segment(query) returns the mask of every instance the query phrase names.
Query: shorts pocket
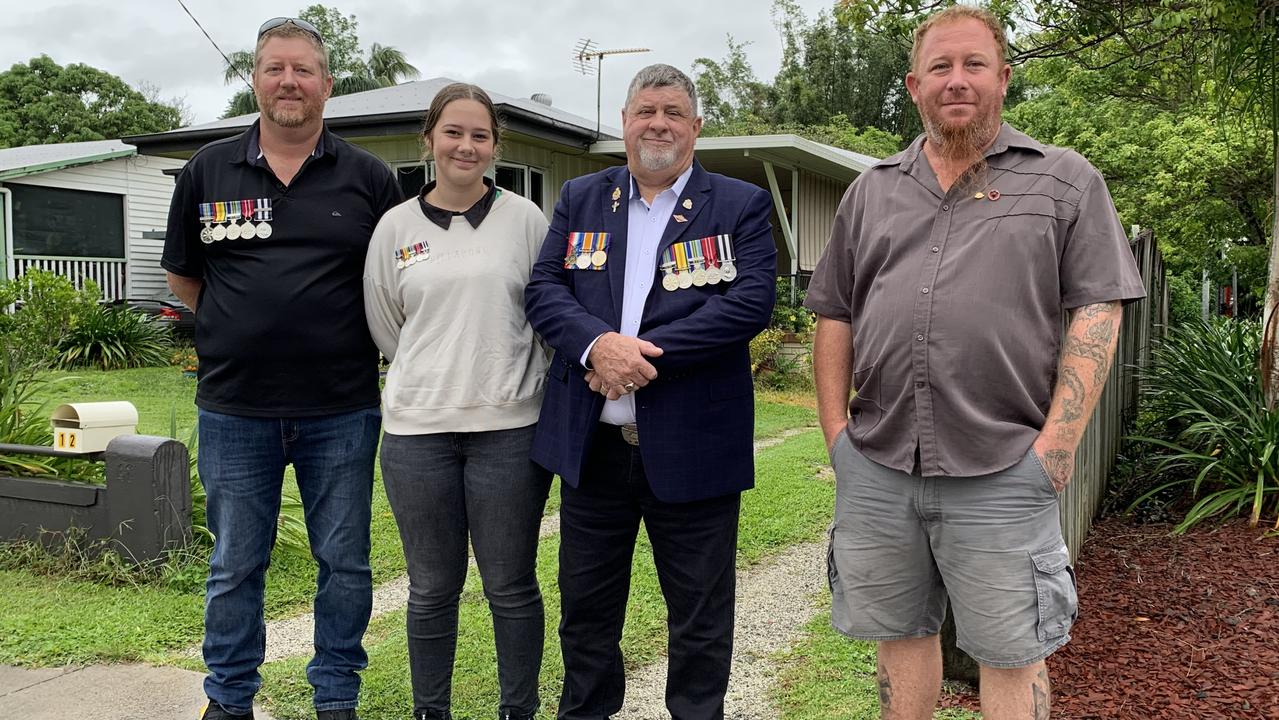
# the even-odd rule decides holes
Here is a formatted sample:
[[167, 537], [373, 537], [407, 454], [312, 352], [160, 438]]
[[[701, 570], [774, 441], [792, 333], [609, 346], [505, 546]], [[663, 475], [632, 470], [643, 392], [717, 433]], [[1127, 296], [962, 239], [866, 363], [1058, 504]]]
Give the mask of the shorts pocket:
[[1039, 457], [1032, 446], [1028, 454], [1037, 470], [1040, 478], [1055, 497], [1060, 494]]
[[1044, 643], [1067, 635], [1077, 615], [1077, 596], [1073, 569], [1069, 563], [1069, 553], [1064, 545], [1031, 553], [1035, 588], [1037, 593], [1038, 622], [1036, 628], [1039, 641]]
[[833, 595], [835, 594], [838, 584], [838, 574], [835, 563], [834, 550], [834, 542], [835, 522], [832, 522], [828, 529], [828, 545], [826, 559], [828, 585]]

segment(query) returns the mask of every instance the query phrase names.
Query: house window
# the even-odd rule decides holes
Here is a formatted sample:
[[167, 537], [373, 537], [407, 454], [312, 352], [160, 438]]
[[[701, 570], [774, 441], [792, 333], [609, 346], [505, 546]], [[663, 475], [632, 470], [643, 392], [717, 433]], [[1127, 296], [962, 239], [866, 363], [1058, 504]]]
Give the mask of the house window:
[[[541, 169], [510, 163], [499, 163], [487, 174], [500, 187], [530, 199], [540, 208], [544, 208], [545, 173]], [[432, 161], [424, 164], [401, 165], [395, 168], [397, 179], [406, 197], [416, 197], [426, 183], [434, 179], [434, 165]]]
[[123, 195], [9, 183], [13, 201], [13, 253], [20, 256], [38, 256], [124, 259], [126, 249]]
[[540, 208], [544, 208], [544, 172], [540, 169], [509, 163], [498, 163], [494, 171], [494, 179], [498, 186], [518, 194], [531, 200]]
[[407, 199], [418, 196], [425, 184], [434, 178], [434, 166], [433, 162], [410, 164], [395, 167], [395, 173], [401, 189]]

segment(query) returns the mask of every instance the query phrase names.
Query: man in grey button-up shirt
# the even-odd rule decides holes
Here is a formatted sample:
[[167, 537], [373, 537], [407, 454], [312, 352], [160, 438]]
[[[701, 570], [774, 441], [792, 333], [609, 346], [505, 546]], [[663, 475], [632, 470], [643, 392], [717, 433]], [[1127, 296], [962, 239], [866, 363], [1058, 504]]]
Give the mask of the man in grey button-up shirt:
[[[1145, 296], [1142, 282], [1103, 179], [1089, 163], [1073, 151], [1043, 145], [999, 120], [1008, 83], [1007, 45], [1000, 22], [984, 10], [958, 5], [933, 16], [917, 30], [906, 84], [927, 129], [909, 148], [871, 168], [850, 187], [840, 206], [829, 243], [812, 279], [805, 304], [819, 315], [814, 353], [819, 412], [840, 488], [833, 534], [832, 571], [836, 625], [849, 635], [878, 641], [881, 702], [885, 718], [930, 718], [940, 682], [940, 653], [936, 633], [949, 595], [959, 626], [960, 645], [981, 663], [984, 718], [1047, 718], [1049, 690], [1043, 658], [1068, 640], [1075, 598], [1056, 516], [1056, 496], [1072, 477], [1076, 447], [1104, 383], [1117, 339], [1122, 302]], [[875, 516], [893, 503], [888, 493], [902, 494], [899, 516]], [[850, 378], [858, 393], [850, 404]]]

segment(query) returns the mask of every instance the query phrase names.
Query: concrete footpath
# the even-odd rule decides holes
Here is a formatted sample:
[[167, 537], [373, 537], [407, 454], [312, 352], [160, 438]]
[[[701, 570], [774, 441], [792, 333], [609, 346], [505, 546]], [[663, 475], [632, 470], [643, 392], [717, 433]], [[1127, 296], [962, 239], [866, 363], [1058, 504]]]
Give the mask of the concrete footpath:
[[[29, 720], [70, 720], [74, 718], [93, 718], [97, 720], [196, 720], [205, 700], [202, 688], [203, 674], [175, 668], [140, 665], [100, 665], [77, 667], [30, 669], [0, 665], [0, 714], [5, 718]], [[255, 708], [255, 720], [273, 720], [262, 709]]]

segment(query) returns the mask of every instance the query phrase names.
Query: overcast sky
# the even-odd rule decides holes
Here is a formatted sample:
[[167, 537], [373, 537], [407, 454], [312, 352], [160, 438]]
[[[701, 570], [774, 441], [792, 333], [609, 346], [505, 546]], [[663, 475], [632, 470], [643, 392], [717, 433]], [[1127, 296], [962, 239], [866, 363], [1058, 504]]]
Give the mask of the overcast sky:
[[[770, 16], [770, 0], [650, 0], [627, 3], [602, 0], [335, 0], [325, 3], [357, 18], [362, 49], [375, 42], [401, 49], [426, 78], [441, 76], [472, 82], [509, 96], [526, 97], [537, 91], [551, 94], [555, 106], [590, 119], [595, 117], [596, 79], [577, 74], [570, 59], [580, 38], [591, 38], [600, 49], [647, 47], [653, 52], [604, 59], [603, 123], [617, 127], [626, 84], [638, 69], [651, 62], [666, 62], [689, 72], [696, 57], [724, 58], [726, 34], [751, 43], [746, 50], [758, 78], [772, 81], [780, 62], [781, 46]], [[218, 118], [236, 87], [222, 84], [222, 58], [175, 0], [0, 0], [0, 69], [45, 53], [59, 64], [86, 63], [117, 75], [135, 87], [144, 82], [157, 87], [161, 98], [183, 98], [196, 124]], [[187, 6], [224, 52], [252, 48], [257, 27], [267, 18], [296, 15], [308, 0], [185, 0]], [[798, 0], [808, 18], [834, 6], [834, 0]]]

